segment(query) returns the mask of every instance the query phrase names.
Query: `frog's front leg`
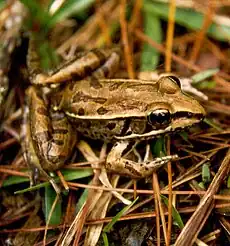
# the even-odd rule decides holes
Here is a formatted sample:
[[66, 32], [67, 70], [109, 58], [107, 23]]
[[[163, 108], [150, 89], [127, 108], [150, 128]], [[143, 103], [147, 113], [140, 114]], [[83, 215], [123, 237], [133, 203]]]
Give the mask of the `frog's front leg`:
[[22, 142], [22, 146], [24, 151], [26, 161], [30, 167], [36, 167], [40, 172], [44, 176], [51, 181], [48, 177], [47, 172], [53, 171], [59, 169], [69, 157], [75, 144], [77, 140], [77, 137], [71, 125], [63, 114], [55, 113], [50, 113], [48, 108], [38, 90], [33, 87], [29, 87], [26, 92], [27, 101], [28, 105], [28, 110], [25, 110], [25, 121], [22, 134], [23, 136]]
[[159, 168], [161, 167], [169, 161], [174, 159], [178, 157], [176, 155], [160, 157], [161, 158], [155, 158], [154, 160], [150, 161], [145, 161], [138, 163], [136, 162], [122, 157], [127, 148], [130, 148], [130, 142], [126, 141], [120, 141], [115, 144], [108, 155], [106, 161], [106, 168], [111, 171], [113, 172], [122, 174], [130, 176], [136, 178], [141, 178], [146, 177], [150, 175]]

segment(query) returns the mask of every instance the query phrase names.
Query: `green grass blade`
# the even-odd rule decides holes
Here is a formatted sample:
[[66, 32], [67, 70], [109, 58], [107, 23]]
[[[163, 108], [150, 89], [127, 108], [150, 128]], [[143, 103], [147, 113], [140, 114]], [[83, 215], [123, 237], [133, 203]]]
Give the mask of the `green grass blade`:
[[211, 127], [212, 127], [218, 131], [220, 132], [224, 130], [219, 126], [211, 119], [205, 118], [204, 121], [205, 123]]
[[66, 181], [70, 181], [72, 180], [79, 179], [91, 176], [92, 174], [93, 176], [93, 170], [90, 168], [86, 168], [82, 169], [63, 169], [61, 170], [62, 174], [64, 177]]
[[[183, 230], [184, 224], [180, 215], [176, 208], [173, 205], [172, 207], [172, 215], [174, 222], [174, 224], [178, 226], [181, 230], [182, 228]], [[168, 206], [169, 202], [168, 204], [168, 198], [162, 195], [161, 194], [161, 199], [162, 199], [166, 206]]]
[[155, 142], [154, 142], [152, 150], [153, 154], [158, 157], [161, 157], [166, 155], [165, 140], [165, 138], [163, 137], [158, 138]]
[[[65, 169], [61, 170], [61, 171], [63, 175], [65, 180], [68, 181], [75, 180], [91, 176], [93, 173], [91, 168], [87, 168], [83, 169], [75, 169], [77, 170], [69, 169]], [[15, 194], [20, 194], [25, 192], [32, 191], [49, 186], [51, 184], [48, 182], [43, 182], [43, 183], [36, 185], [32, 187], [29, 187], [25, 189], [21, 190], [15, 192]], [[60, 182], [60, 179], [57, 177], [53, 179], [58, 183]]]
[[6, 187], [17, 184], [28, 182], [30, 181], [29, 178], [25, 177], [17, 176], [8, 176], [7, 179], [4, 180], [3, 183], [2, 187]]
[[109, 243], [107, 235], [104, 231], [102, 234], [104, 245], [105, 246], [109, 246]]
[[205, 164], [203, 164], [202, 167], [202, 180], [204, 184], [209, 183], [211, 179], [210, 168], [209, 170], [209, 165]]
[[113, 217], [112, 221], [105, 226], [103, 230], [102, 235], [104, 243], [105, 246], [108, 246], [109, 245], [108, 238], [106, 233], [109, 233], [114, 225], [119, 219], [122, 215], [126, 213], [136, 202], [138, 200], [138, 196], [131, 204], [125, 207], [119, 212], [118, 211], [117, 215]]
[[4, 8], [6, 3], [5, 0], [0, 0], [0, 10], [2, 10], [3, 6]]
[[215, 68], [213, 69], [208, 69], [204, 71], [202, 71], [198, 73], [197, 73], [190, 78], [193, 80], [193, 83], [197, 83], [206, 79], [209, 78], [214, 75], [218, 72], [219, 72], [219, 68]]
[[[152, 13], [149, 9], [145, 8], [143, 8], [144, 28], [144, 33], [153, 40], [157, 42], [157, 43], [161, 43], [162, 41], [162, 33], [160, 20], [158, 16]], [[160, 55], [158, 50], [157, 50], [148, 44], [146, 42], [143, 46], [143, 48], [141, 56], [141, 71], [148, 71], [155, 70], [158, 64]]]
[[62, 21], [62, 20], [74, 15], [75, 16], [85, 12], [89, 7], [91, 7], [95, 0], [77, 0], [79, 1], [73, 0], [67, 0], [62, 7], [58, 9], [52, 17], [51, 24], [54, 25], [58, 22]]
[[228, 176], [227, 181], [227, 188], [230, 188], [230, 176]]
[[[175, 21], [176, 23], [186, 27], [192, 30], [196, 30], [196, 31], [200, 30], [203, 24], [204, 16], [204, 15], [200, 13], [193, 10], [194, 9], [177, 8], [176, 10]], [[145, 0], [143, 6], [146, 11], [148, 10], [152, 12], [153, 15], [157, 15], [163, 19], [168, 20], [169, 4], [161, 3], [151, 0]], [[210, 26], [206, 34], [218, 40], [227, 42], [229, 41], [228, 37], [230, 36], [230, 26], [224, 25], [218, 25], [213, 22]]]
[[84, 190], [77, 203], [76, 208], [76, 214], [79, 212], [84, 204], [88, 197], [88, 189], [84, 189]]
[[121, 211], [117, 213], [117, 215], [113, 217], [112, 221], [105, 226], [103, 230], [104, 234], [105, 233], [111, 232], [110, 231], [114, 225], [122, 215], [128, 211], [136, 202], [138, 200], [138, 196], [130, 205], [128, 205], [121, 210]]
[[[48, 222], [49, 215], [53, 204], [55, 200], [57, 194], [56, 193], [53, 188], [54, 187], [48, 186], [46, 187], [45, 188], [45, 197], [44, 210], [46, 222]], [[49, 225], [57, 225], [61, 223], [62, 216], [61, 201], [60, 199], [59, 199], [54, 209], [51, 217], [49, 223]]]
[[20, 0], [27, 8], [30, 14], [30, 18], [28, 19], [27, 24], [29, 26], [28, 29], [33, 30], [35, 27], [42, 31], [42, 33], [47, 33], [50, 27], [51, 27], [50, 24], [51, 17], [47, 10], [45, 10], [43, 6], [40, 5], [37, 1], [25, 0]]
[[207, 80], [203, 81], [195, 86], [197, 87], [195, 88], [200, 89], [212, 89], [216, 87], [216, 81], [212, 80]]

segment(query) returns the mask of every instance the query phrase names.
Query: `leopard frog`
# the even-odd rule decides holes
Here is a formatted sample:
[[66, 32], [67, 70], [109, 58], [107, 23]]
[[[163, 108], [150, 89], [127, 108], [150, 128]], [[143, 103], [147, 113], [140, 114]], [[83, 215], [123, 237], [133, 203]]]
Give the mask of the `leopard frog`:
[[[112, 77], [120, 62], [119, 49], [96, 49], [82, 54], [49, 73], [42, 73], [36, 63], [32, 53], [30, 50], [28, 65], [31, 76], [31, 82], [36, 85], [28, 87], [26, 94], [28, 105], [25, 109], [25, 123], [23, 127], [23, 133], [26, 137], [23, 142], [26, 160], [31, 167], [35, 167], [48, 178], [47, 172], [60, 168], [70, 156], [80, 134], [90, 138], [115, 143], [107, 157], [105, 166], [108, 170], [137, 178], [149, 176], [160, 164], [167, 162], [169, 158], [157, 158], [152, 161], [139, 163], [125, 158], [123, 154], [133, 144], [145, 140], [156, 138], [160, 136], [181, 130], [201, 121], [205, 114], [203, 107], [193, 98], [183, 93], [180, 87], [180, 80], [174, 76], [168, 76], [162, 77], [157, 81], [121, 79], [107, 79]], [[55, 82], [60, 83], [60, 87], [55, 91], [45, 96], [37, 84], [51, 84]]]

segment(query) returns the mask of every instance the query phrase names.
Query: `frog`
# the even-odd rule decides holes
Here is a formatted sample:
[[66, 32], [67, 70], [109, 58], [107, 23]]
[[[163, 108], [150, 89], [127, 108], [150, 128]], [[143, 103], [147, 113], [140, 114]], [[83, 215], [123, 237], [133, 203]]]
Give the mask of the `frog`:
[[[204, 109], [198, 101], [182, 91], [179, 78], [172, 75], [162, 76], [158, 80], [122, 79], [114, 79], [113, 77], [121, 61], [121, 51], [119, 47], [111, 48], [100, 48], [89, 51], [82, 52], [75, 57], [65, 62], [59, 67], [44, 73], [39, 66], [36, 53], [30, 44], [28, 55], [28, 68], [32, 85], [26, 91], [26, 97], [27, 105], [24, 110], [24, 118], [22, 130], [24, 155], [27, 162], [32, 170], [37, 170], [55, 186], [53, 179], [49, 177], [48, 172], [60, 169], [68, 160], [81, 135], [88, 138], [100, 140], [113, 145], [105, 161], [105, 167], [108, 171], [135, 178], [142, 178], [147, 177], [170, 160], [174, 159], [178, 156], [166, 156], [147, 161], [137, 162], [125, 157], [126, 153], [133, 149], [139, 142], [146, 141], [187, 129], [203, 120], [206, 114]], [[45, 96], [41, 89], [41, 85], [47, 85], [59, 84], [58, 88]]]

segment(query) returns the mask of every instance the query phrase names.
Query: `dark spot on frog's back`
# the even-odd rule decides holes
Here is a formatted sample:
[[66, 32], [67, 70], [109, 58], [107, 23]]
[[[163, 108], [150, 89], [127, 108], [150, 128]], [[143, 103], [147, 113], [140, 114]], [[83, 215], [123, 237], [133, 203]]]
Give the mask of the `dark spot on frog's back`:
[[104, 104], [107, 100], [106, 98], [98, 97], [99, 98], [95, 98], [93, 101], [100, 104]]
[[103, 115], [109, 112], [108, 111], [106, 108], [102, 107], [101, 107], [97, 109], [97, 113], [100, 115]]
[[86, 76], [89, 76], [93, 71], [93, 69], [89, 66], [85, 65], [87, 66], [84, 66], [84, 71]]
[[78, 113], [78, 115], [82, 116], [86, 113], [85, 112], [83, 108], [79, 108]]
[[37, 113], [44, 116], [48, 116], [48, 114], [47, 110], [43, 107], [40, 107], [37, 109]]
[[83, 75], [78, 71], [74, 72], [71, 72], [71, 80], [73, 81], [77, 81], [81, 80], [84, 76], [84, 73]]
[[116, 82], [112, 83], [109, 87], [109, 91], [117, 90], [123, 83], [124, 82], [117, 82], [115, 83]]
[[86, 102], [91, 102], [89, 101], [101, 104], [104, 104], [107, 100], [106, 98], [98, 97], [93, 97], [89, 95], [87, 95], [82, 92], [79, 92], [75, 94], [73, 98], [73, 102], [77, 102], [81, 101]]

